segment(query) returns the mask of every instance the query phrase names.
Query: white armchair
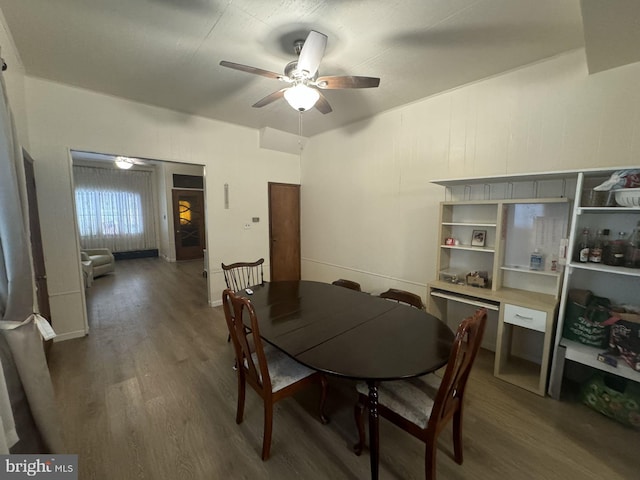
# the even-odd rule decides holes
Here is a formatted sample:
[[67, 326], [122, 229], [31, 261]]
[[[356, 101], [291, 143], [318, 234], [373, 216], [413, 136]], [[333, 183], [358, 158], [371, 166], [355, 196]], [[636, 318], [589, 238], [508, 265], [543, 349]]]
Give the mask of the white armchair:
[[81, 252], [82, 261], [84, 262], [90, 260], [94, 278], [100, 276], [110, 273], [115, 271], [115, 260], [113, 255], [109, 249], [105, 248], [98, 248], [94, 249], [82, 249]]

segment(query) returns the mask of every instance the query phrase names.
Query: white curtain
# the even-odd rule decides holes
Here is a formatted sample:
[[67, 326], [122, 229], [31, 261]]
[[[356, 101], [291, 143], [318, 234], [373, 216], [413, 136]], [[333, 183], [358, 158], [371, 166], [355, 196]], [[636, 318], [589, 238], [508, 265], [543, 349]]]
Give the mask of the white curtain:
[[152, 185], [152, 175], [150, 171], [125, 170], [79, 166], [74, 166], [75, 199], [81, 247], [86, 248], [108, 248], [115, 252], [122, 252], [157, 248], [154, 200]]

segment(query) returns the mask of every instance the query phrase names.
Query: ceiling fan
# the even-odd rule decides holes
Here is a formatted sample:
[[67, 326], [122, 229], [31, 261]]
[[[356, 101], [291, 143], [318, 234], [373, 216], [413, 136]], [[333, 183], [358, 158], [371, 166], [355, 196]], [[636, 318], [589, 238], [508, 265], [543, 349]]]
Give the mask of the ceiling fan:
[[331, 89], [370, 88], [379, 86], [380, 79], [373, 77], [351, 76], [318, 76], [318, 68], [324, 54], [327, 42], [327, 36], [312, 29], [305, 40], [298, 40], [294, 42], [294, 49], [299, 58], [287, 64], [284, 69], [284, 75], [258, 68], [221, 60], [220, 65], [226, 67], [278, 80], [290, 85], [268, 95], [254, 104], [253, 107], [260, 108], [284, 97], [291, 107], [301, 112], [311, 109], [315, 106], [322, 114], [330, 113], [332, 109], [327, 100], [320, 90]]

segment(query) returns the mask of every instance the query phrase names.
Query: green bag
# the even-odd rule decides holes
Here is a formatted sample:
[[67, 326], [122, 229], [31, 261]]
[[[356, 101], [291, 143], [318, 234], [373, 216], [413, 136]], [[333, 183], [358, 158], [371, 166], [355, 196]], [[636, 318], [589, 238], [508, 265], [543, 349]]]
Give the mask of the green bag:
[[568, 301], [566, 309], [565, 319], [563, 329], [563, 337], [587, 345], [598, 348], [607, 348], [609, 337], [609, 325], [604, 323], [611, 317], [610, 312], [610, 303], [609, 299], [593, 295], [589, 300], [586, 306], [572, 301]]
[[617, 376], [603, 374], [599, 372], [582, 386], [580, 396], [583, 403], [597, 411], [623, 424], [636, 428], [640, 428], [640, 385]]

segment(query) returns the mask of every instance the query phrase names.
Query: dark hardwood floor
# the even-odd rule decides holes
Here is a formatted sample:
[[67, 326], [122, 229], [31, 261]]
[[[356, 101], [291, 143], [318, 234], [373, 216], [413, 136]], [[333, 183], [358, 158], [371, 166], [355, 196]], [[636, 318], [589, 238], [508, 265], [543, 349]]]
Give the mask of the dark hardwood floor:
[[[332, 422], [324, 427], [316, 418], [317, 394], [311, 390], [275, 405], [273, 441], [270, 461], [261, 462], [262, 410], [260, 398], [248, 389], [244, 424], [235, 424], [236, 386], [232, 347], [228, 342], [222, 309], [207, 306], [206, 281], [202, 276], [202, 262], [167, 263], [158, 258], [117, 261], [115, 274], [97, 278], [88, 292], [90, 336], [52, 345], [50, 365], [68, 452], [79, 454], [80, 479], [154, 479], [367, 479], [370, 471], [367, 450], [358, 458], [350, 451], [357, 438], [352, 410], [357, 397], [352, 382], [331, 378], [327, 412]], [[616, 423], [578, 403], [540, 397], [496, 379], [492, 374], [493, 353], [481, 351], [468, 384], [464, 429], [464, 465], [453, 463], [450, 428], [441, 435], [437, 470], [439, 479], [638, 479], [640, 434]], [[381, 479], [424, 479], [424, 449], [420, 442], [381, 419]]]

